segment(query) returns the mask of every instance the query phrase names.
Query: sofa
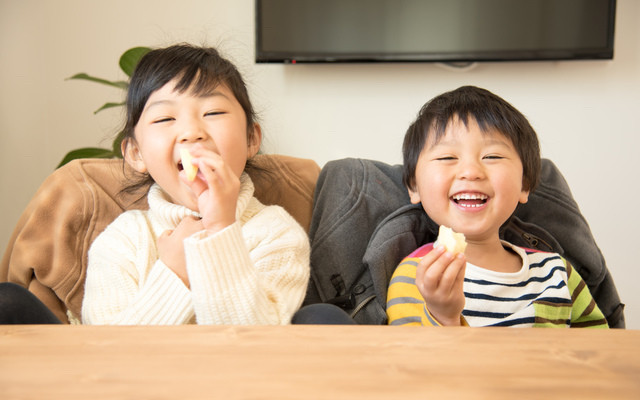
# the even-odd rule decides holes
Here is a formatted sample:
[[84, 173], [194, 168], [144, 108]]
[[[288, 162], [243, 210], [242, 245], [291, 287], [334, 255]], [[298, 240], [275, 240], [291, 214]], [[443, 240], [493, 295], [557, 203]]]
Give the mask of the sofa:
[[[346, 310], [360, 324], [380, 324], [385, 322], [386, 285], [397, 262], [417, 246], [433, 240], [437, 227], [418, 206], [409, 204], [407, 193], [401, 182], [401, 166], [371, 160], [347, 159], [330, 161], [321, 169], [314, 160], [281, 155], [260, 154], [253, 158], [256, 173], [249, 171], [255, 186], [255, 196], [266, 205], [281, 205], [307, 230], [311, 241], [311, 278], [305, 304], [324, 302], [334, 303]], [[67, 312], [80, 316], [88, 250], [95, 237], [124, 210], [147, 208], [144, 186], [136, 192], [121, 192], [127, 175], [133, 172], [120, 159], [80, 159], [71, 162], [53, 172], [42, 184], [26, 207], [15, 227], [0, 264], [0, 281], [14, 282], [27, 288], [49, 307], [61, 321], [69, 322]], [[585, 220], [572, 197], [568, 185], [553, 163], [544, 159], [540, 186], [505, 226], [504, 237], [516, 244], [558, 252], [571, 261], [585, 280], [612, 327], [624, 328], [623, 307], [608, 269]], [[561, 216], [545, 214], [549, 209], [557, 206], [559, 195], [567, 209]], [[571, 235], [563, 235], [565, 225], [572, 227]]]
[[[141, 188], [137, 192], [120, 194], [127, 175], [133, 172], [120, 159], [81, 159], [75, 160], [56, 170], [43, 182], [28, 204], [18, 220], [0, 264], [0, 281], [14, 282], [27, 288], [49, 307], [61, 321], [68, 322], [67, 309], [77, 316], [80, 312], [83, 295], [83, 286], [87, 265], [87, 252], [94, 238], [123, 211], [131, 209], [146, 209], [146, 188]], [[312, 160], [279, 155], [258, 155], [254, 157], [255, 171], [263, 171], [252, 175], [255, 187], [255, 196], [266, 205], [277, 204], [283, 206], [307, 231], [310, 224], [315, 183], [320, 171], [318, 164]]]

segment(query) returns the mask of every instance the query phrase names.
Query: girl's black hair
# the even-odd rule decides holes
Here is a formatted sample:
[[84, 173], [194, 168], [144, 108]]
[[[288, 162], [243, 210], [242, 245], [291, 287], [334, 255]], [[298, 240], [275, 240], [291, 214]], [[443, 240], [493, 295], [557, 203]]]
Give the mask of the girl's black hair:
[[[125, 148], [131, 140], [135, 140], [134, 131], [146, 104], [151, 95], [172, 80], [178, 79], [175, 90], [182, 94], [188, 90], [197, 95], [203, 94], [213, 91], [218, 85], [224, 85], [232, 92], [244, 111], [247, 124], [247, 138], [250, 142], [256, 133], [254, 127], [256, 120], [256, 114], [251, 103], [245, 83], [240, 73], [232, 62], [221, 56], [215, 48], [194, 46], [189, 44], [178, 44], [163, 48], [152, 50], [142, 57], [131, 76], [126, 101], [126, 120], [122, 133], [123, 141]], [[152, 183], [153, 180], [149, 174], [140, 174], [139, 179], [122, 191], [133, 192]], [[246, 168], [251, 169], [251, 163], [248, 159]]]
[[415, 121], [411, 124], [406, 133], [403, 144], [403, 182], [407, 188], [414, 190], [416, 168], [419, 157], [431, 135], [436, 143], [444, 136], [448, 124], [457, 116], [467, 126], [470, 117], [475, 119], [482, 131], [495, 130], [511, 140], [523, 164], [523, 190], [533, 191], [538, 184], [540, 169], [540, 150], [537, 135], [525, 116], [510, 104], [500, 97], [487, 90], [472, 86], [464, 86], [455, 90], [441, 94], [428, 102], [421, 108]]

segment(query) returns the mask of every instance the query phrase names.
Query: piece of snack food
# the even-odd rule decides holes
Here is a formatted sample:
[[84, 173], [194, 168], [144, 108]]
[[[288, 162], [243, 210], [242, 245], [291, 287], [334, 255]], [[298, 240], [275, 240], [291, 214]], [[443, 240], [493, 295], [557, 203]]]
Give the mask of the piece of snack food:
[[439, 234], [437, 238], [436, 243], [444, 246], [446, 250], [454, 254], [460, 253], [464, 253], [467, 245], [464, 234], [454, 232], [451, 228], [441, 225], [439, 228]]
[[193, 165], [191, 161], [192, 157], [187, 148], [181, 148], [180, 151], [181, 159], [183, 168], [189, 181], [193, 181], [195, 178], [198, 170], [197, 166]]

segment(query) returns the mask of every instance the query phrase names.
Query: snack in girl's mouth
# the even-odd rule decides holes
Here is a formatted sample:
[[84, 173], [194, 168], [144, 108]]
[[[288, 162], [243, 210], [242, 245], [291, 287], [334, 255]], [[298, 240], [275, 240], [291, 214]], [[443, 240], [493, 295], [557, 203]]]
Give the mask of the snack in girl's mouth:
[[436, 243], [444, 246], [446, 250], [454, 254], [460, 253], [464, 253], [467, 245], [464, 234], [454, 232], [451, 228], [441, 225], [439, 228], [439, 234], [437, 238]]
[[191, 161], [192, 157], [187, 148], [181, 148], [180, 151], [181, 159], [183, 168], [189, 181], [193, 181], [195, 178], [198, 170], [197, 166], [193, 165]]

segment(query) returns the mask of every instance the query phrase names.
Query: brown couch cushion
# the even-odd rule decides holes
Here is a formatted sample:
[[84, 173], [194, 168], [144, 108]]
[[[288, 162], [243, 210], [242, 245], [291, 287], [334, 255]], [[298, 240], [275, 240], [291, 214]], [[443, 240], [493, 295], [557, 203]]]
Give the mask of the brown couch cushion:
[[[90, 159], [74, 160], [53, 173], [45, 180], [23, 212], [15, 228], [0, 265], [0, 281], [14, 282], [28, 288], [38, 297], [63, 321], [67, 321], [66, 310], [70, 310], [76, 315], [80, 315], [87, 261], [87, 251], [94, 238], [114, 219], [125, 210], [147, 208], [144, 189], [132, 194], [118, 195], [123, 185], [124, 172], [122, 160]], [[256, 188], [256, 197], [265, 204], [275, 204], [283, 206], [308, 231], [312, 211], [313, 193], [320, 168], [313, 160], [277, 155], [259, 155], [254, 158], [258, 173], [252, 175]]]

